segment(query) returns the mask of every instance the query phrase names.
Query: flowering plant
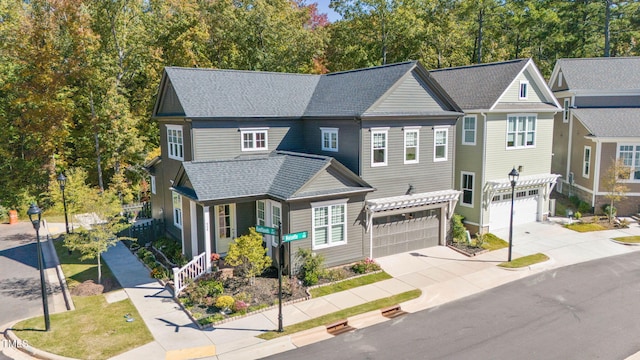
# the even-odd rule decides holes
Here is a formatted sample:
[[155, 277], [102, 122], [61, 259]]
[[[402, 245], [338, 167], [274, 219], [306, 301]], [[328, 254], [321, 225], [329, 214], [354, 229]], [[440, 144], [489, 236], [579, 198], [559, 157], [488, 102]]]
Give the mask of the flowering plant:
[[381, 267], [376, 263], [374, 259], [370, 258], [367, 257], [367, 258], [358, 262], [352, 266], [353, 271], [360, 274], [381, 270]]
[[214, 262], [219, 260], [220, 259], [220, 255], [217, 253], [212, 253], [210, 256], [210, 260]]

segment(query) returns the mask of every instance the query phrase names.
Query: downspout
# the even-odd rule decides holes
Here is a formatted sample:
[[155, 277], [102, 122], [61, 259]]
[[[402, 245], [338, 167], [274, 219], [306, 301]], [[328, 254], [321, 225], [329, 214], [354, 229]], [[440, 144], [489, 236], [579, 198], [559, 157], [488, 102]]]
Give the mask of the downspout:
[[[482, 154], [482, 163], [481, 180], [480, 184], [482, 184], [481, 189], [484, 189], [486, 168], [486, 155], [487, 133], [487, 116], [485, 112], [481, 112], [483, 119], [483, 131]], [[479, 225], [480, 227], [479, 232], [481, 232], [484, 227], [484, 214], [485, 210], [484, 199], [485, 195], [483, 190], [481, 193], [480, 210], [480, 214]]]
[[567, 162], [565, 175], [565, 179], [567, 179], [567, 182], [569, 186], [569, 194], [571, 194], [571, 183], [568, 182], [569, 178], [572, 153], [571, 151], [572, 147], [572, 141], [573, 121], [573, 117], [571, 113], [569, 116], [569, 132], [568, 136], [567, 157]]
[[[601, 150], [602, 142], [597, 139], [595, 139], [596, 144], [595, 159], [593, 175], [593, 180], [592, 178], [593, 183], [592, 202], [592, 206], [595, 212], [596, 196], [599, 191], [599, 187], [600, 171], [601, 161], [600, 163], [601, 157]], [[592, 159], [593, 158], [594, 154], [591, 154]]]

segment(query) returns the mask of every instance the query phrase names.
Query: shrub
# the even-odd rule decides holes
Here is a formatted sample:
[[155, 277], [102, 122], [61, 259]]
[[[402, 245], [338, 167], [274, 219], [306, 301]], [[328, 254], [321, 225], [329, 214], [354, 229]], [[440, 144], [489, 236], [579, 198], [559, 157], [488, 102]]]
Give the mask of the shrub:
[[254, 227], [249, 229], [249, 234], [236, 238], [229, 248], [225, 261], [229, 265], [234, 266], [240, 275], [252, 281], [256, 276], [261, 274], [264, 270], [272, 264], [272, 260], [267, 254], [267, 250], [261, 245], [263, 244], [262, 235], [256, 232]]
[[166, 269], [162, 266], [161, 265], [157, 265], [153, 267], [151, 271], [150, 276], [156, 279], [164, 279], [168, 278], [168, 273]]
[[465, 242], [466, 240], [466, 229], [463, 224], [463, 220], [464, 218], [463, 216], [458, 214], [454, 214], [452, 218], [452, 223], [453, 241], [457, 243], [460, 242]]
[[352, 270], [357, 273], [362, 274], [374, 271], [377, 271], [381, 269], [379, 265], [372, 259], [371, 258], [367, 258], [364, 260], [362, 260], [358, 262], [352, 266]]
[[476, 233], [476, 239], [475, 246], [478, 247], [482, 247], [486, 240], [487, 234], [488, 233]]
[[207, 296], [215, 297], [218, 296], [224, 292], [224, 287], [222, 283], [211, 278], [207, 278], [209, 279], [204, 279], [197, 282], [198, 286], [203, 288], [206, 290]]
[[319, 278], [323, 272], [323, 268], [324, 258], [322, 255], [313, 253], [310, 249], [299, 248], [296, 257], [300, 265], [299, 274], [300, 278], [306, 286], [314, 285], [318, 283]]
[[343, 268], [336, 268], [334, 269], [327, 269], [324, 273], [322, 277], [332, 282], [342, 280], [346, 278], [348, 274], [347, 275], [347, 271]]
[[241, 300], [238, 300], [236, 299], [234, 304], [233, 307], [234, 312], [244, 314], [246, 313], [248, 308], [248, 304], [245, 302]]
[[584, 201], [581, 201], [578, 206], [578, 208], [577, 206], [578, 212], [585, 213], [591, 213], [591, 210], [592, 208], [590, 204]]
[[577, 220], [580, 220], [582, 217], [582, 213], [580, 211], [576, 211], [576, 213], [574, 215]]
[[217, 298], [215, 304], [216, 307], [223, 310], [232, 308], [235, 302], [235, 301], [232, 296], [226, 295], [222, 295]]
[[186, 287], [184, 291], [185, 295], [191, 299], [193, 303], [200, 304], [204, 304], [209, 291], [206, 288], [198, 286], [194, 281]]

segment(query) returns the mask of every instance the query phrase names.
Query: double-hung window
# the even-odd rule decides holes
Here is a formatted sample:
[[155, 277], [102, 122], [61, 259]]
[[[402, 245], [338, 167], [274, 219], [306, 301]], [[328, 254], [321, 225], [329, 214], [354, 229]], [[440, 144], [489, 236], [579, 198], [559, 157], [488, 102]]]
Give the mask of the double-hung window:
[[583, 170], [582, 174], [584, 178], [589, 178], [590, 170], [591, 152], [591, 148], [590, 146], [586, 146], [584, 147], [583, 160]]
[[531, 147], [535, 146], [536, 128], [536, 115], [524, 115], [508, 115], [507, 138], [507, 148], [518, 148]]
[[520, 81], [519, 94], [519, 100], [526, 100], [528, 97], [528, 85], [529, 85], [528, 81]]
[[338, 128], [321, 128], [321, 141], [322, 143], [321, 148], [323, 151], [327, 151], [338, 152]]
[[167, 125], [167, 133], [168, 155], [169, 158], [181, 161], [184, 159], [183, 148], [183, 130], [181, 126], [177, 125]]
[[470, 116], [465, 116], [463, 119], [463, 123], [462, 144], [465, 145], [476, 145], [476, 118], [475, 114]]
[[379, 166], [387, 166], [388, 150], [388, 128], [373, 128], [371, 131], [371, 148], [372, 156], [371, 165], [372, 167]]
[[448, 128], [436, 128], [434, 131], [434, 162], [443, 161], [447, 161], [447, 156]]
[[317, 249], [339, 245], [346, 244], [347, 240], [346, 231], [346, 219], [347, 203], [345, 199], [338, 201], [317, 203], [312, 203], [312, 212], [313, 236], [312, 249]]
[[620, 145], [618, 149], [618, 157], [622, 159], [625, 166], [629, 167], [630, 171], [629, 179], [633, 181], [640, 180], [640, 145]]
[[466, 172], [461, 172], [461, 179], [462, 201], [462, 205], [473, 207], [473, 201], [474, 179], [474, 173]]
[[404, 164], [419, 163], [419, 127], [404, 127]]
[[268, 135], [267, 137], [268, 129], [266, 128], [254, 128], [250, 129], [240, 129], [242, 146], [242, 151], [259, 151], [268, 149]]
[[569, 119], [570, 99], [569, 98], [565, 99], [564, 98], [563, 107], [563, 121], [564, 123], [568, 123]]
[[172, 193], [173, 207], [173, 213], [174, 225], [179, 228], [181, 229], [182, 227], [183, 222], [182, 215], [182, 199], [181, 195], [180, 195], [175, 192]]

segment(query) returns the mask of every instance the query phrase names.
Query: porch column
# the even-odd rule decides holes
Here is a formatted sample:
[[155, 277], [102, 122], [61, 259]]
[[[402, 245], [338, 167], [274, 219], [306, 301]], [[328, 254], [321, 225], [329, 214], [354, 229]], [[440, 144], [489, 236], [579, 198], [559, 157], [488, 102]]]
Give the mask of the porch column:
[[200, 253], [200, 249], [198, 249], [197, 236], [198, 236], [197, 231], [198, 233], [197, 222], [197, 206], [194, 201], [190, 201], [190, 218], [191, 252], [191, 260]]
[[211, 238], [210, 219], [210, 215], [209, 206], [203, 206], [204, 233], [204, 238], [205, 250], [206, 256], [207, 272], [211, 272]]

